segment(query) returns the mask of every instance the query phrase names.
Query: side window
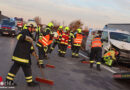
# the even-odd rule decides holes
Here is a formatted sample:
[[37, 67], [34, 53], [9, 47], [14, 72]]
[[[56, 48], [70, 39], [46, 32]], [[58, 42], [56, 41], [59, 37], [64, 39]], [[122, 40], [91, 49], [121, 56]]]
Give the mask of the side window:
[[102, 35], [101, 39], [104, 41], [108, 41], [108, 32], [104, 31], [103, 33], [102, 31]]

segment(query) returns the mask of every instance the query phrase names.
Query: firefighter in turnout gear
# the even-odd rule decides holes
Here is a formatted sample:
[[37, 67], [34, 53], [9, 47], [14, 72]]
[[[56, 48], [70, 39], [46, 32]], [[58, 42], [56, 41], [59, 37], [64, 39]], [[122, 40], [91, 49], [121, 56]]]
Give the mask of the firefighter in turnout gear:
[[92, 40], [91, 47], [90, 60], [90, 68], [93, 68], [94, 61], [96, 58], [97, 70], [101, 71], [100, 64], [101, 64], [102, 52], [102, 44], [100, 36], [99, 35], [97, 36]]
[[28, 86], [36, 86], [39, 84], [37, 83], [32, 80], [32, 76], [31, 63], [31, 58], [30, 54], [32, 54], [34, 57], [35, 55], [38, 60], [38, 57], [34, 51], [34, 49], [32, 45], [33, 41], [32, 36], [33, 38], [32, 34], [35, 30], [36, 26], [32, 24], [27, 24], [28, 29], [27, 30], [23, 30], [18, 34], [17, 38], [18, 42], [17, 43], [13, 54], [12, 59], [14, 62], [6, 78], [6, 85], [15, 85], [13, 86], [17, 85], [14, 83], [14, 79], [16, 75], [20, 68], [21, 67], [24, 73], [26, 81]]
[[[37, 44], [39, 56], [39, 60], [38, 64], [39, 68], [41, 66], [43, 68], [44, 68], [44, 64], [43, 59], [46, 59], [48, 47], [53, 41], [53, 39], [51, 35], [48, 33], [50, 33], [50, 29], [49, 31], [45, 33], [44, 31], [43, 34], [43, 35], [39, 37], [38, 43]], [[40, 65], [40, 66], [39, 67], [39, 65]]]
[[36, 30], [35, 39], [36, 41], [40, 39], [39, 38], [41, 31], [41, 25], [39, 24]]
[[113, 49], [104, 54], [103, 58], [105, 62], [105, 64], [111, 67], [113, 63], [113, 61], [117, 60], [116, 59], [116, 56], [119, 54], [118, 51], [117, 52], [115, 48], [111, 48]]
[[28, 29], [27, 28], [27, 24], [24, 24], [23, 29], [24, 30]]
[[53, 51], [57, 44], [59, 49], [60, 48], [59, 39], [59, 38], [63, 33], [63, 26], [59, 26], [58, 31], [57, 29], [57, 34], [58, 34], [54, 41], [54, 42], [51, 48], [50, 53]]
[[60, 42], [60, 47], [59, 56], [64, 57], [66, 53], [67, 48], [70, 42], [69, 33], [69, 29], [70, 31], [69, 27], [65, 27], [64, 32], [61, 37]]
[[71, 39], [70, 43], [71, 41], [70, 46], [71, 50], [73, 50], [73, 45], [74, 33], [73, 31], [70, 31], [70, 41]]
[[74, 35], [73, 45], [72, 54], [73, 59], [74, 58], [78, 58], [79, 54], [79, 52], [82, 42], [83, 38], [82, 31], [81, 29], [77, 29], [77, 34]]

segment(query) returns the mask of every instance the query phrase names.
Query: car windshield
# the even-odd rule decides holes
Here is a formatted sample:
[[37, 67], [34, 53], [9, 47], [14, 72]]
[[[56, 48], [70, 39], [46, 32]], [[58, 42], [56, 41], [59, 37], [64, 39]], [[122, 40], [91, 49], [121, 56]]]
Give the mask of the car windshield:
[[130, 43], [130, 35], [121, 33], [113, 32], [110, 33], [110, 38], [116, 40], [125, 42]]

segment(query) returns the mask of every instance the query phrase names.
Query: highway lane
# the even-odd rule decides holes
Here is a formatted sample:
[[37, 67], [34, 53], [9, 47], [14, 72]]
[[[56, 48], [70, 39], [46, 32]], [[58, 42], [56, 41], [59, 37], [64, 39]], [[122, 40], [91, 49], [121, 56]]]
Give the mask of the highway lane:
[[[40, 84], [38, 87], [32, 88], [26, 86], [26, 83], [24, 77], [23, 70], [22, 72], [21, 68], [16, 77], [16, 78], [15, 82], [19, 85], [14, 88], [15, 89], [10, 89], [13, 90], [52, 90], [98, 90], [96, 89], [103, 90], [130, 90], [129, 85], [130, 82], [128, 81], [117, 81], [112, 78], [112, 73], [103, 68], [101, 72], [97, 71], [96, 68], [92, 69], [89, 68], [89, 64], [83, 64], [79, 61], [85, 57], [79, 56], [81, 57], [77, 59], [71, 58], [71, 51], [69, 50], [67, 50], [67, 54], [65, 58], [57, 56], [57, 49], [56, 49], [52, 52], [53, 53], [48, 55], [50, 64], [55, 65], [56, 68], [55, 69], [47, 68], [44, 69], [45, 78], [49, 79], [54, 81], [54, 86], [52, 86], [45, 84], [40, 83]], [[1, 76], [5, 79], [6, 76], [10, 68], [13, 63], [11, 60], [11, 57], [12, 55], [17, 41], [16, 38], [13, 38], [4, 36], [0, 36], [0, 62], [1, 60], [0, 67], [0, 76]], [[40, 73], [40, 71], [36, 64], [36, 61], [34, 57], [32, 57], [32, 66], [33, 78], [35, 79], [36, 76], [42, 77]], [[0, 89], [3, 90], [11, 90], [9, 89]], [[48, 63], [47, 59], [46, 61], [45, 59], [45, 63]]]

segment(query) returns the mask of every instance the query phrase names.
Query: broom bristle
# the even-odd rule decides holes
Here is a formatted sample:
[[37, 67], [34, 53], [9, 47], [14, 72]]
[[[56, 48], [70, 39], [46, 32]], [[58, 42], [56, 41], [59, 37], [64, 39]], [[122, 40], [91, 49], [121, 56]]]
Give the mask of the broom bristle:
[[52, 80], [48, 80], [43, 78], [36, 77], [36, 81], [43, 83], [49, 84], [50, 85], [54, 85], [54, 82]]
[[89, 61], [83, 61], [80, 63], [84, 63], [89, 64]]
[[55, 66], [53, 65], [46, 64], [46, 67], [55, 68]]

